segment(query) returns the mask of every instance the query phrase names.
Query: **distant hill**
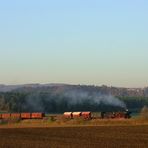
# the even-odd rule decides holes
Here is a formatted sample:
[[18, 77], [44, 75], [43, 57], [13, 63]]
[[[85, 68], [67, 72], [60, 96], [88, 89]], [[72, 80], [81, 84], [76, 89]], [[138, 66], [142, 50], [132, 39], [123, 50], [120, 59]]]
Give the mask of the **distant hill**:
[[70, 89], [81, 89], [87, 91], [93, 91], [98, 92], [102, 94], [109, 94], [115, 96], [127, 97], [125, 96], [133, 97], [148, 97], [148, 87], [142, 88], [131, 88], [113, 87], [109, 87], [104, 85], [100, 86], [88, 85], [78, 85], [60, 84], [56, 84], [52, 83], [50, 84], [33, 84], [15, 85], [0, 85], [0, 92], [25, 92], [40, 91], [45, 91], [62, 92]]
[[15, 85], [10, 85], [0, 84], [0, 92], [9, 92], [16, 91], [20, 89], [23, 91], [23, 89], [27, 89], [40, 88], [45, 87], [54, 86], [58, 85], [59, 86], [64, 84], [54, 84], [50, 83], [52, 84], [29, 84]]

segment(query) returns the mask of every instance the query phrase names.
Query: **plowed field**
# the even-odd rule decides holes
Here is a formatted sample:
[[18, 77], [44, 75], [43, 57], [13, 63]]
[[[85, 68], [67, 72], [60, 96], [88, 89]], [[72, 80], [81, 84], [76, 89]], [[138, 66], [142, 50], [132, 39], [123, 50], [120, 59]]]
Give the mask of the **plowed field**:
[[102, 126], [98, 127], [61, 127], [39, 128], [20, 128], [0, 129], [0, 148], [2, 147], [11, 148], [123, 148], [148, 148], [148, 126], [110, 126], [112, 127], [106, 126]]

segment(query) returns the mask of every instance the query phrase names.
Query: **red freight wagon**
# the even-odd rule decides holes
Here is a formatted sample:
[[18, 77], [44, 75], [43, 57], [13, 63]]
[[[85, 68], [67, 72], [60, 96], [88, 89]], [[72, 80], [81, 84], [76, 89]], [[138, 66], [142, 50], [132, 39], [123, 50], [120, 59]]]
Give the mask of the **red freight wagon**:
[[72, 117], [72, 112], [65, 112], [64, 115], [65, 118], [67, 118], [71, 119], [73, 116]]
[[0, 119], [2, 119], [2, 114], [0, 114]]
[[74, 112], [73, 113], [72, 112], [73, 118], [77, 118], [81, 117], [82, 113], [80, 112]]
[[24, 119], [31, 119], [31, 113], [21, 113], [21, 118]]
[[45, 115], [44, 113], [32, 113], [31, 116], [32, 119], [41, 119], [46, 116]]
[[6, 119], [11, 117], [11, 114], [9, 113], [5, 113], [3, 114], [2, 115], [2, 119]]
[[82, 112], [82, 117], [85, 119], [91, 119], [91, 112]]
[[11, 113], [11, 118], [21, 118], [21, 114], [19, 113]]

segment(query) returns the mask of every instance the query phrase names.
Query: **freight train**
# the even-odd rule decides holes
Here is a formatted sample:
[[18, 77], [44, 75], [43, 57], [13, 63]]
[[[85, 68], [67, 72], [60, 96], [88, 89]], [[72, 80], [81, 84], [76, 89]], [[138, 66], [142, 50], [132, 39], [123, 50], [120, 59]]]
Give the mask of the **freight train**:
[[[101, 111], [100, 116], [94, 116], [92, 112], [88, 111], [82, 112], [66, 112], [63, 114], [64, 118], [69, 119], [75, 119], [79, 118], [86, 119], [127, 119], [131, 118], [131, 111], [130, 113], [127, 109], [125, 112], [102, 112]], [[19, 118], [17, 119], [43, 119], [45, 117], [45, 113], [40, 112], [32, 113], [27, 112], [25, 113], [4, 113], [0, 114], [0, 119]]]
[[45, 113], [37, 112], [35, 113], [6, 113], [0, 114], [0, 119], [7, 119], [11, 118], [26, 119], [43, 119], [45, 117]]
[[65, 112], [64, 114], [64, 118], [71, 119], [79, 118], [88, 119], [97, 119], [95, 118], [102, 119], [127, 119], [131, 118], [131, 111], [130, 113], [127, 109], [125, 112], [101, 112], [99, 117], [93, 116], [91, 112], [90, 111], [84, 112]]

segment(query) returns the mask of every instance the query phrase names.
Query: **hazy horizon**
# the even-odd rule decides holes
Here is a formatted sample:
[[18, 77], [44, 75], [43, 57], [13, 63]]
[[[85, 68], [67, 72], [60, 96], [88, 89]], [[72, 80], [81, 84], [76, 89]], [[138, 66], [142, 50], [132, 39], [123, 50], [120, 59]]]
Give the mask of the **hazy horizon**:
[[0, 84], [11, 84], [50, 83], [82, 84], [89, 85], [102, 85], [124, 87], [144, 87], [148, 86], [148, 70], [147, 66], [148, 60], [148, 21], [147, 17], [148, 11], [148, 1], [144, 0], [126, 0], [122, 1], [114, 0], [107, 0], [103, 1], [95, 0], [77, 0], [73, 1], [65, 0], [62, 1], [58, 0], [53, 1], [49, 0], [39, 1], [41, 0], [27, 0], [23, 1], [15, 0], [0, 1], [0, 69]]
[[47, 85], [69, 85], [80, 86], [78, 85], [83, 86], [90, 86], [101, 87], [105, 86], [110, 87], [122, 88], [126, 88], [129, 89], [127, 88], [132, 89], [141, 89], [148, 88], [148, 86], [140, 87], [130, 87], [120, 86], [122, 85], [118, 86], [112, 85], [101, 84], [97, 85], [93, 84], [80, 84], [74, 83], [76, 84], [72, 83], [52, 83], [48, 82], [50, 83], [23, 83], [13, 84], [7, 83], [9, 84], [4, 84], [0, 83], [0, 86], [4, 86], [3, 85], [7, 87], [8, 86], [16, 86], [31, 85], [44, 85], [42, 86]]

